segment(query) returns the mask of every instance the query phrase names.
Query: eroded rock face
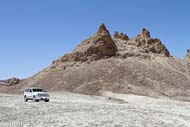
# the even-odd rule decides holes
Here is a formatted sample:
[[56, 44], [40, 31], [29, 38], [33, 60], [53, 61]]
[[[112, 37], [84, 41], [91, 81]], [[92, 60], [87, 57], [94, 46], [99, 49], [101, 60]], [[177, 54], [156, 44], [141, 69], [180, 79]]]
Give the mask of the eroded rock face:
[[142, 33], [139, 35], [128, 44], [133, 45], [134, 45], [138, 47], [143, 48], [145, 50], [146, 50], [147, 53], [150, 52], [158, 54], [161, 54], [168, 57], [170, 56], [170, 54], [166, 47], [165, 48], [165, 44], [164, 46], [161, 41], [158, 39], [151, 38], [150, 33], [147, 29], [143, 28]]
[[[158, 39], [151, 38], [150, 33], [147, 29], [143, 28], [142, 33], [135, 38], [133, 39], [129, 39], [129, 38], [126, 34], [122, 33], [115, 32], [113, 36], [113, 40], [110, 34], [105, 25], [106, 24], [101, 24], [96, 34], [89, 38], [85, 40], [76, 47], [73, 52], [70, 53], [65, 55], [56, 61], [53, 62], [53, 65], [56, 65], [60, 63], [67, 62], [74, 62], [81, 61], [79, 62], [93, 61], [98, 60], [102, 58], [108, 58], [114, 56], [118, 56], [115, 54], [119, 54], [118, 52], [129, 49], [131, 47], [127, 48], [126, 49], [127, 46], [132, 45], [137, 47], [139, 49], [135, 51], [143, 51], [141, 52], [146, 53], [153, 52], [151, 53], [161, 54], [164, 56], [170, 56], [170, 54], [166, 47], [162, 44], [160, 40]], [[117, 43], [120, 42], [122, 43]]]
[[95, 60], [97, 60], [101, 58], [107, 58], [115, 55], [117, 51], [117, 48], [113, 40], [112, 39], [110, 34], [105, 25], [106, 24], [101, 24], [101, 25], [98, 30], [96, 34], [88, 39], [84, 40], [81, 44], [79, 44], [76, 48], [71, 54], [67, 54], [57, 61], [53, 62], [55, 63], [59, 62], [76, 61], [80, 61], [84, 62], [90, 60], [90, 61]]
[[117, 50], [117, 48], [114, 42], [111, 37], [110, 33], [109, 32], [106, 28], [104, 24], [102, 24], [99, 29], [97, 33], [96, 33], [94, 37], [93, 37], [87, 42], [92, 45], [87, 49], [87, 55], [97, 54], [98, 55], [101, 57], [108, 56], [112, 56], [116, 54]]

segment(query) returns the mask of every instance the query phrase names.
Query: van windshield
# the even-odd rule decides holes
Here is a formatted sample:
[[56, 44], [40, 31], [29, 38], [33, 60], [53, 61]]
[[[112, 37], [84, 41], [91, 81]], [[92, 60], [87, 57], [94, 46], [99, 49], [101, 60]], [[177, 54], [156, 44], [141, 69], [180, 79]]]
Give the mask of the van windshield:
[[33, 89], [33, 92], [43, 92], [43, 89]]

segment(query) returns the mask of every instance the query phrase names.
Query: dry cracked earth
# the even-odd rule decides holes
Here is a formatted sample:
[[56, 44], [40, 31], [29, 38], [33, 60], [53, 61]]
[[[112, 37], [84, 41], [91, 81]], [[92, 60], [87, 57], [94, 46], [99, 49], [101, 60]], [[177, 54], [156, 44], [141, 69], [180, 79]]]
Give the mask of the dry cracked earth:
[[190, 127], [190, 102], [182, 102], [174, 100], [170, 100], [167, 98], [156, 98], [158, 99], [147, 97], [134, 95], [114, 94], [110, 92], [105, 92], [103, 97], [97, 96], [90, 96], [86, 95], [74, 94], [66, 92], [50, 92], [51, 97], [51, 101], [49, 103], [41, 102], [32, 102], [34, 101], [24, 102], [22, 95], [16, 95], [0, 94], [0, 127]]

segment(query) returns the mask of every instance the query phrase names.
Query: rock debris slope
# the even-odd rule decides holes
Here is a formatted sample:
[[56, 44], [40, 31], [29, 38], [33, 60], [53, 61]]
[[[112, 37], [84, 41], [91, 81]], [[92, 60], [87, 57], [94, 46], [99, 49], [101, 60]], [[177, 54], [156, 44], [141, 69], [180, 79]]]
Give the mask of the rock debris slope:
[[57, 60], [53, 61], [52, 65], [51, 65], [35, 75], [27, 79], [18, 85], [10, 87], [6, 87], [0, 88], [0, 91], [6, 91], [10, 89], [15, 92], [22, 91], [25, 87], [32, 86], [41, 86], [48, 90], [67, 90], [67, 91], [85, 94], [101, 95], [105, 91], [110, 91], [118, 93], [129, 93], [156, 97], [161, 96], [165, 96], [182, 100], [187, 100], [190, 95], [190, 63], [187, 61], [172, 57], [164, 44], [159, 39], [155, 39], [151, 37], [150, 33], [147, 29], [143, 28], [142, 33], [135, 38], [129, 38], [127, 34], [115, 32], [114, 36], [112, 37], [104, 24], [102, 24], [96, 34], [80, 43], [74, 50], [74, 51], [61, 57]]

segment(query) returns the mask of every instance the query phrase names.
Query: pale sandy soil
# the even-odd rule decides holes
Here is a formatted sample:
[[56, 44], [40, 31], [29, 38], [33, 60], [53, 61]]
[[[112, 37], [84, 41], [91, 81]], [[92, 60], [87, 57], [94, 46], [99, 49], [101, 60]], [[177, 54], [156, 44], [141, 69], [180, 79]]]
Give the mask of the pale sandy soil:
[[[156, 99], [148, 97], [139, 96], [131, 95], [113, 94], [108, 92], [104, 93], [104, 97], [90, 96], [85, 95], [73, 94], [65, 92], [56, 92], [54, 93], [50, 93], [51, 97], [51, 101], [49, 103], [41, 102], [23, 102], [23, 95], [14, 95], [0, 94], [0, 127], [190, 127], [190, 102], [181, 102], [165, 98], [161, 99]], [[110, 97], [112, 98], [110, 101]]]

